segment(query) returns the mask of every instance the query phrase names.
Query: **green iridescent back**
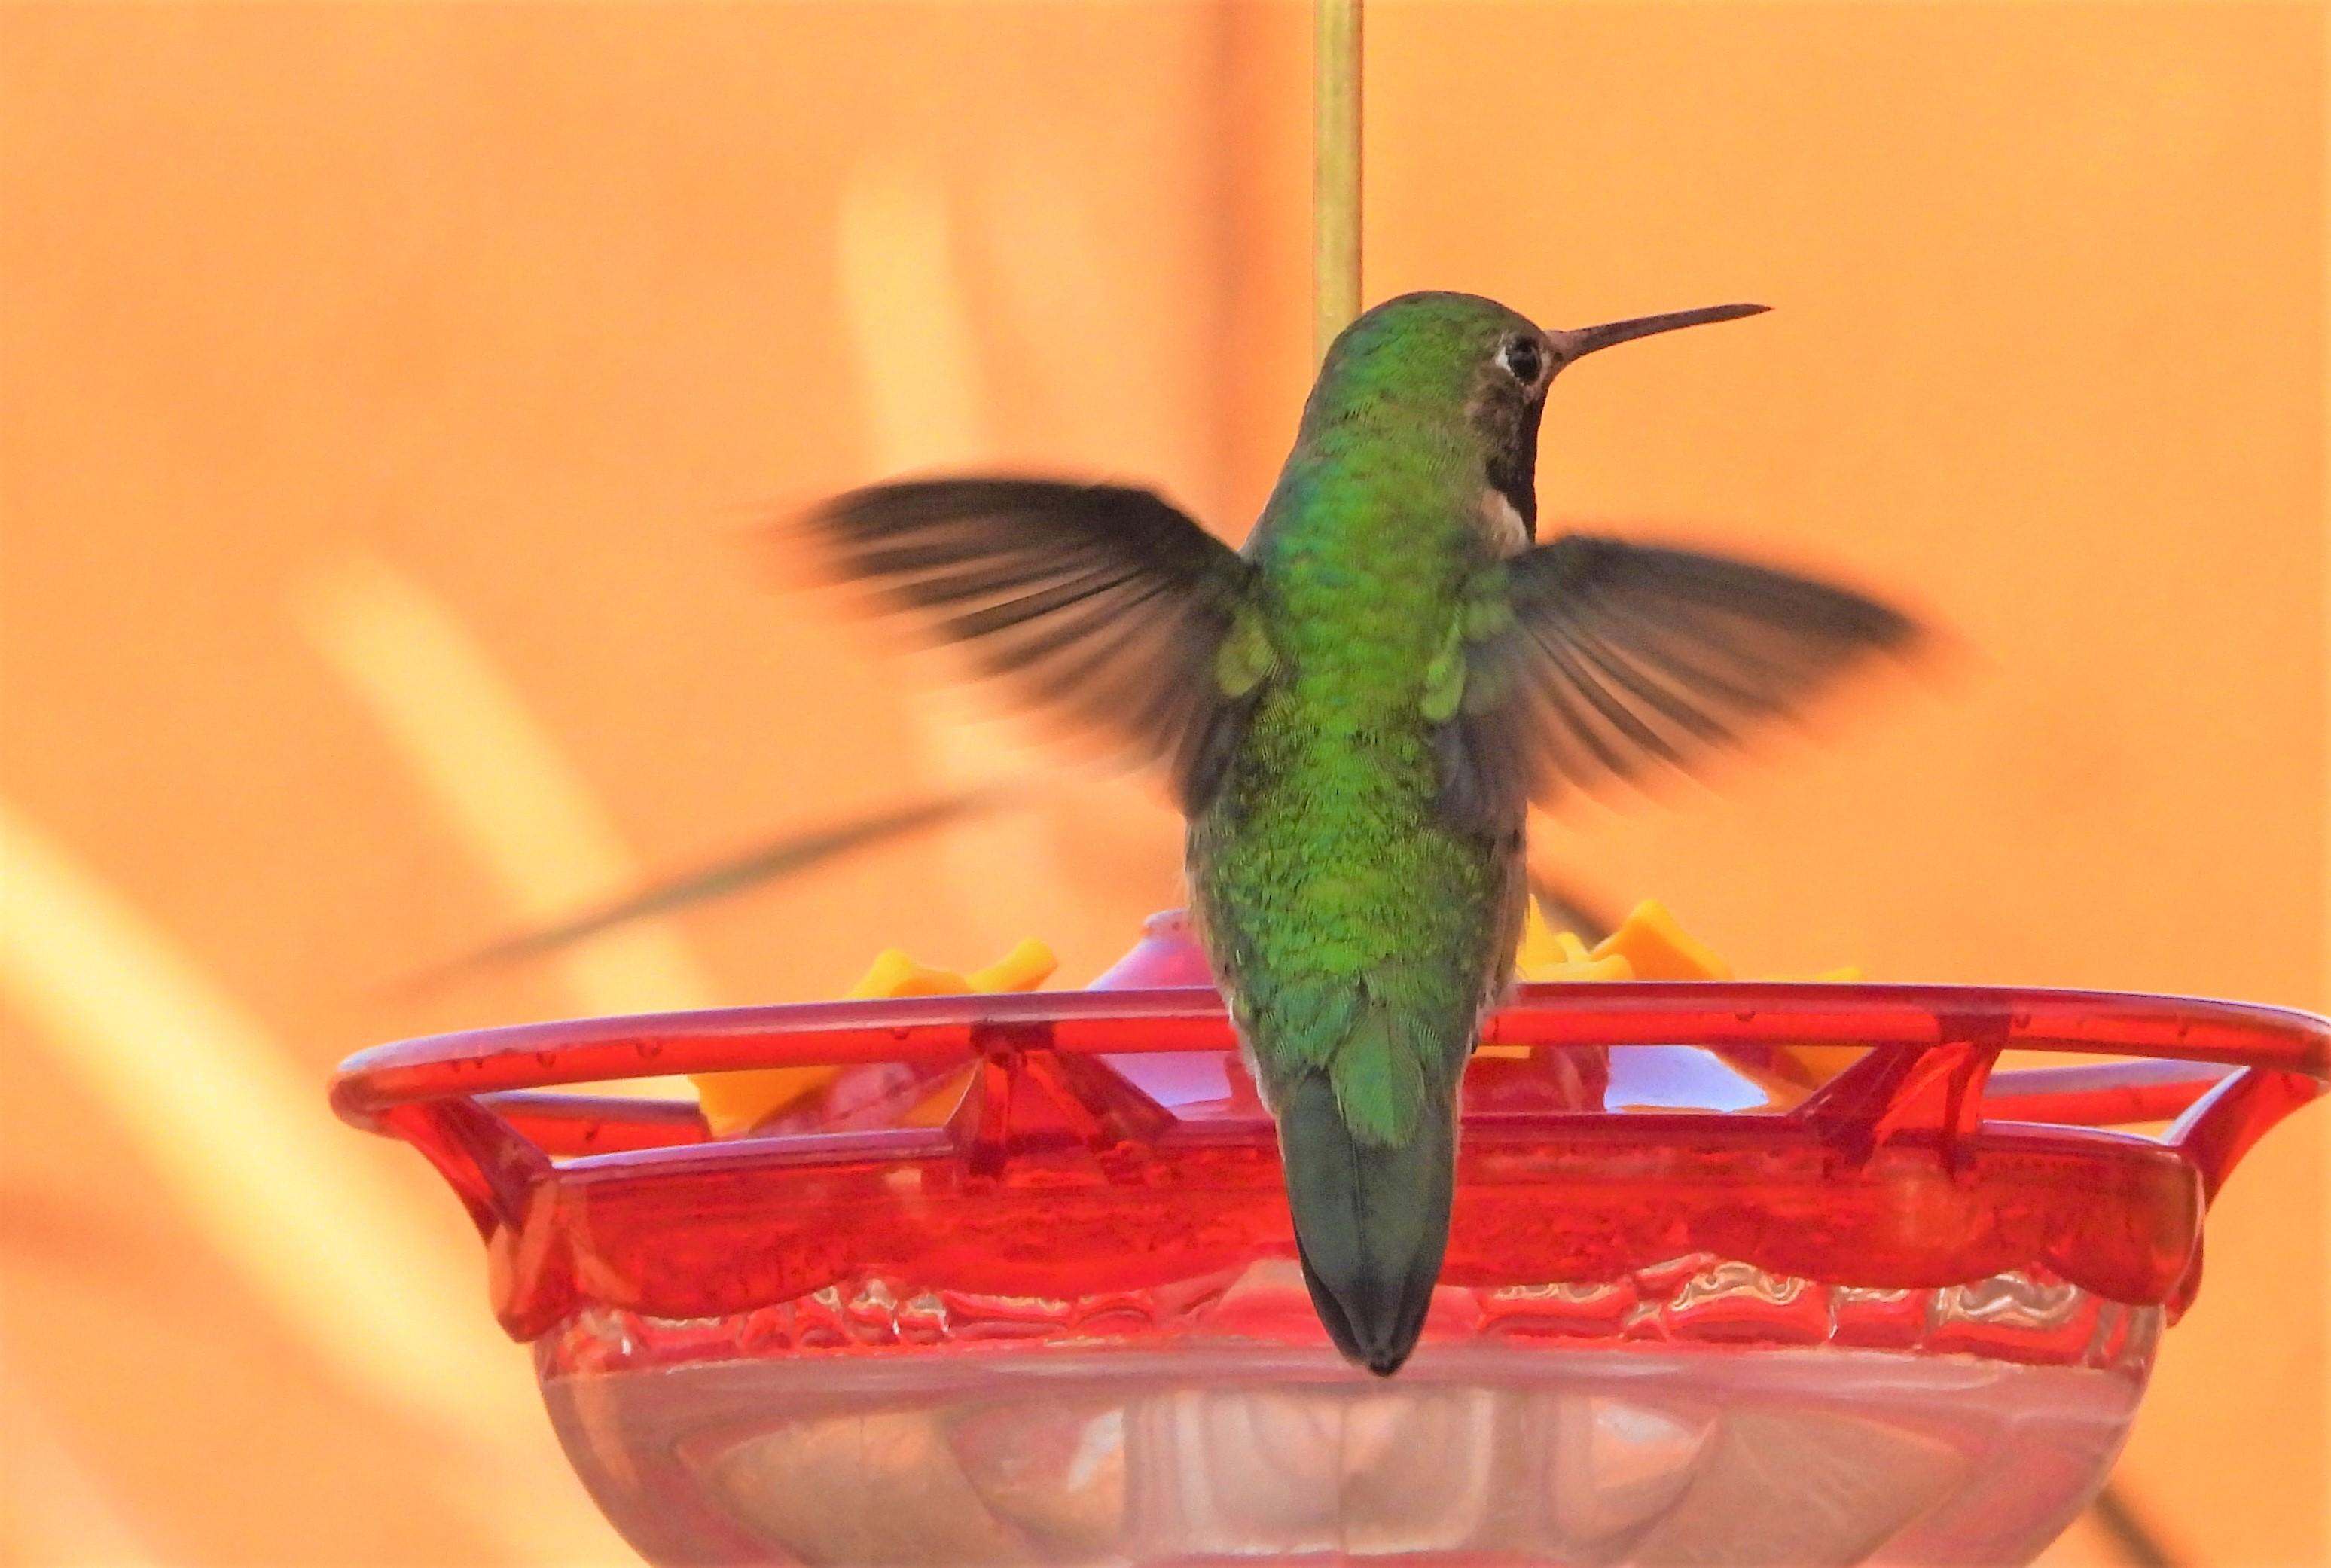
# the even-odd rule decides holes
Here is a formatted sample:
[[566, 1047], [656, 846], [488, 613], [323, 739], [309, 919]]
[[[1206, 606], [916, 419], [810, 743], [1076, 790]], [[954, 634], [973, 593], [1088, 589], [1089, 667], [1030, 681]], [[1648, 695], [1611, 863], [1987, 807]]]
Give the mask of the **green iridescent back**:
[[1419, 703], [1465, 579], [1489, 555], [1477, 518], [1483, 485], [1479, 442], [1464, 420], [1469, 385], [1500, 334], [1526, 322], [1498, 307], [1460, 296], [1421, 296], [1363, 318], [1332, 352], [1307, 410], [1298, 443], [1246, 554], [1261, 571], [1264, 624], [1280, 662], [1217, 798], [1191, 825], [1191, 861], [1202, 925], [1269, 1091], [1324, 1066], [1351, 1131], [1364, 1143], [1407, 1143], [1424, 1107], [1447, 1106], [1472, 1042], [1479, 1011], [1509, 973], [1523, 898], [1518, 822], [1506, 836], [1454, 831], [1436, 817], [1432, 736]]

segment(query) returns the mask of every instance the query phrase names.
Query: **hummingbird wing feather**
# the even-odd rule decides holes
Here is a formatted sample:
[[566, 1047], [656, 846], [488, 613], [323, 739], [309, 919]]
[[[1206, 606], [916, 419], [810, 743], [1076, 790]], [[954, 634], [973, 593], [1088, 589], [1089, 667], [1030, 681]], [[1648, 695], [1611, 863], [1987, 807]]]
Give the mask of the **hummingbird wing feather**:
[[[1663, 766], [1682, 770], [1706, 752], [1736, 743], [1747, 724], [1793, 709], [1851, 666], [1875, 652], [1904, 649], [1918, 632], [1914, 622], [1890, 607], [1833, 584], [1718, 556], [1574, 533], [1493, 564], [1476, 577], [1458, 623], [1464, 648], [1463, 688], [1449, 717], [1434, 727], [1443, 814], [1485, 831], [1518, 823], [1531, 801], [1546, 804], [1566, 788]], [[1428, 717], [1450, 708], [1448, 693], [1428, 693]]]
[[986, 674], [1006, 679], [1077, 727], [1099, 733], [1147, 761], [1166, 764], [1185, 812], [1202, 810], [1219, 781], [1274, 661], [1260, 615], [1251, 607], [1256, 569], [1185, 514], [1146, 489], [1019, 479], [957, 478], [894, 483], [856, 490], [827, 503], [807, 520], [845, 576], [871, 584], [897, 605], [920, 613], [941, 636], [961, 644]]

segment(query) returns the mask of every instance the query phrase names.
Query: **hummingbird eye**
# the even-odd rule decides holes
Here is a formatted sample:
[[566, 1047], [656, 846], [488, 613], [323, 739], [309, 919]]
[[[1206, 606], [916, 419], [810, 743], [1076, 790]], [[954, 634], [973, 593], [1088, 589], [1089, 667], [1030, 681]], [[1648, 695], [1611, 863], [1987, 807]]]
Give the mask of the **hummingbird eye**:
[[1524, 386], [1535, 386], [1544, 367], [1544, 350], [1534, 338], [1518, 337], [1508, 341], [1498, 351], [1498, 362]]

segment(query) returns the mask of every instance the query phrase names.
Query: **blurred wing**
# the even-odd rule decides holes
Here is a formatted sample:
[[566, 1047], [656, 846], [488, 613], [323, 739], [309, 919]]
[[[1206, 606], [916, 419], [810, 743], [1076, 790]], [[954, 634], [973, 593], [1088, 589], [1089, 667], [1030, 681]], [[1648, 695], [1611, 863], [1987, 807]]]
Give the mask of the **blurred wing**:
[[1035, 702], [1169, 770], [1185, 811], [1203, 809], [1226, 764], [1271, 661], [1259, 613], [1252, 608], [1253, 567], [1184, 514], [1146, 489], [1023, 480], [953, 479], [881, 485], [841, 496], [808, 519], [844, 576], [870, 584], [966, 650], [987, 673], [1008, 679]]
[[1436, 727], [1442, 811], [1452, 820], [1489, 831], [1518, 823], [1529, 802], [1547, 803], [1570, 786], [1636, 774], [1653, 765], [1686, 769], [1700, 754], [1734, 744], [1753, 722], [1793, 708], [1859, 660], [1912, 642], [1917, 627], [1894, 609], [1836, 586], [1723, 557], [1570, 534], [1488, 567], [1476, 578], [1451, 647], [1461, 654], [1461, 691], [1449, 693], [1449, 716]]

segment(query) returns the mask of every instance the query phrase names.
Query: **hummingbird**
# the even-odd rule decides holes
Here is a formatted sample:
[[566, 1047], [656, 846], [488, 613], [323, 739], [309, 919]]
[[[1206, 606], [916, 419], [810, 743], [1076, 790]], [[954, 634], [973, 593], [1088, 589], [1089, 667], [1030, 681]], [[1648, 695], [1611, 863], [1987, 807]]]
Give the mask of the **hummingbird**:
[[1355, 319], [1327, 351], [1284, 467], [1242, 549], [1232, 549], [1149, 489], [1023, 477], [939, 477], [881, 484], [834, 498], [806, 520], [832, 563], [1044, 708], [1164, 771], [1184, 817], [1192, 917], [1278, 1136], [1298, 1258], [1318, 1319], [1343, 1356], [1381, 1376], [1395, 1373], [1417, 1345], [1442, 1262], [1455, 1192], [1460, 1083], [1483, 1021], [1511, 987], [1528, 892], [1525, 838], [1528, 808], [1607, 780], [1690, 766], [1876, 653], [1905, 648], [1917, 629], [1904, 613], [1842, 587], [1724, 556], [1579, 532], [1538, 540], [1535, 473], [1541, 418], [1551, 383], [1571, 363], [1613, 345], [1765, 310], [1737, 303], [1552, 331], [1484, 297], [1429, 291], [1387, 299]]

